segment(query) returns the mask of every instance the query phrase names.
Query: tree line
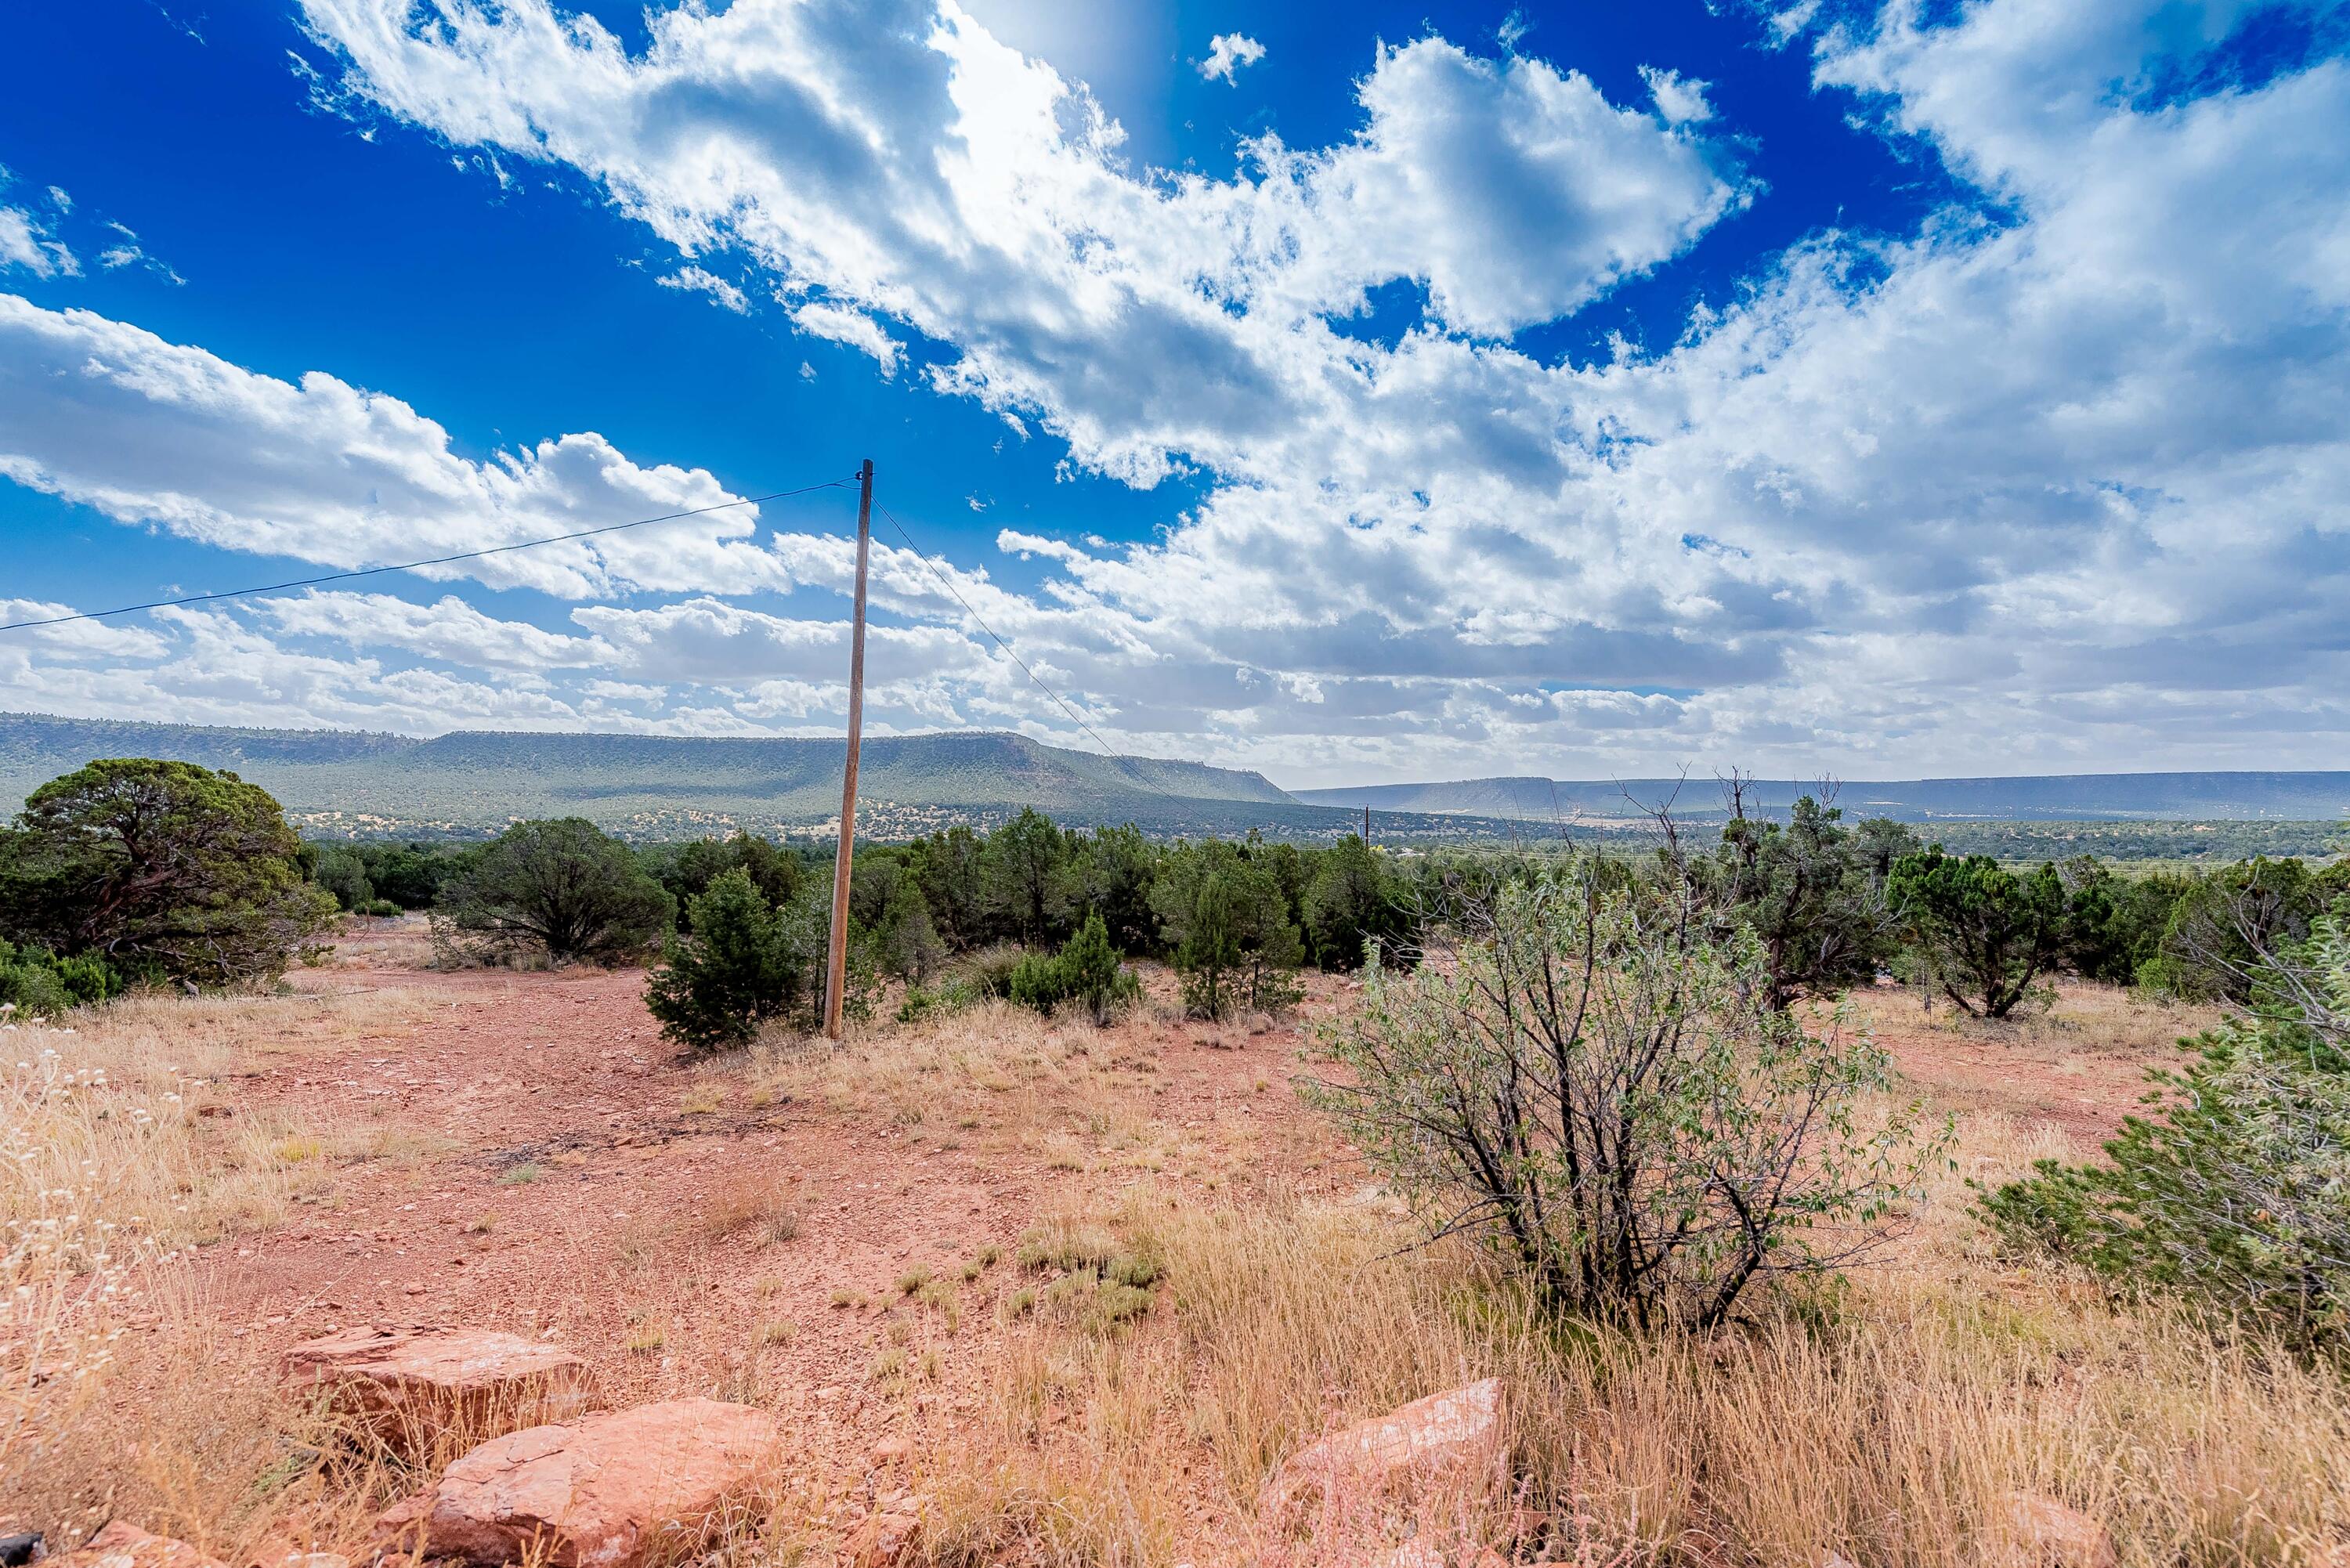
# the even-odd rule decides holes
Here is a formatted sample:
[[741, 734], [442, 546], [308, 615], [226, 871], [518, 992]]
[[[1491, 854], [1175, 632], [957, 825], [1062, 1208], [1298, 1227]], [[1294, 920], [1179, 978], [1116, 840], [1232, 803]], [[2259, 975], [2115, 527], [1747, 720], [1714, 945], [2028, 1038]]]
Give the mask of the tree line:
[[[906, 1018], [992, 996], [1106, 1018], [1139, 992], [1128, 958], [1163, 959], [1180, 976], [1185, 1010], [1204, 1018], [1287, 1005], [1305, 966], [1361, 973], [1364, 997], [1315, 1039], [1320, 1058], [1346, 1070], [1308, 1087], [1376, 1165], [1488, 1236], [1545, 1303], [1636, 1323], [1725, 1321], [1750, 1285], [1834, 1267], [1863, 1248], [1947, 1143], [1911, 1111], [1864, 1127], [1848, 1113], [1855, 1096], [1891, 1085], [1889, 1058], [1866, 1036], [1842, 1036], [1796, 1003], [1895, 978], [1972, 1016], [2007, 1017], [2064, 973], [2230, 1003], [2230, 1015], [2095, 1163], [2054, 1165], [1983, 1195], [1981, 1212], [2007, 1246], [2064, 1255], [2127, 1288], [2165, 1289], [2314, 1345], [2350, 1345], [2350, 864], [2259, 858], [2215, 869], [2126, 876], [2087, 856], [2017, 870], [1806, 797], [1776, 820], [1746, 812], [1735, 777], [1721, 832], [1695, 843], [1662, 811], [1649, 852], [1384, 854], [1357, 838], [1316, 848], [1258, 839], [1153, 842], [1135, 828], [1066, 829], [1033, 810], [986, 834], [962, 826], [857, 852], [849, 885], [850, 1007], [867, 1009], [891, 979]], [[451, 962], [654, 961], [646, 1002], [672, 1042], [705, 1052], [816, 1018], [833, 892], [828, 857], [747, 835], [634, 847], [580, 818], [522, 821], [481, 845], [303, 843], [268, 794], [231, 774], [176, 762], [101, 760], [40, 787], [0, 836], [0, 1007], [38, 1014], [104, 1002], [131, 984], [252, 987], [316, 953], [338, 912], [422, 909]]]
[[[270, 978], [314, 944], [334, 912], [428, 911], [442, 950], [454, 961], [613, 961], [660, 955], [690, 981], [725, 945], [759, 950], [747, 1004], [727, 1004], [728, 1027], [680, 1024], [681, 1037], [736, 1038], [770, 1018], [806, 1019], [816, 1009], [830, 898], [829, 854], [748, 835], [633, 846], [580, 818], [521, 821], [487, 843], [302, 842], [266, 792], [229, 774], [180, 762], [101, 760], [37, 789], [0, 840], [0, 1001], [71, 1005], [141, 980], [217, 987]], [[882, 980], [902, 981], [913, 1012], [974, 991], [1007, 995], [1022, 953], [1037, 954], [1021, 985], [1032, 1000], [1081, 995], [1100, 1007], [1113, 981], [1063, 983], [1045, 962], [1099, 922], [1087, 952], [1166, 961], [1182, 974], [1187, 1007], [1204, 1017], [1284, 1006], [1301, 968], [1353, 972], [1376, 950], [1390, 961], [1469, 905], [1538, 873], [1544, 851], [1378, 852], [1355, 836], [1324, 847], [1251, 838], [1154, 841], [1135, 827], [1066, 828], [1031, 809], [988, 833], [962, 826], [857, 852], [849, 891], [854, 1002], [867, 1003]], [[1717, 935], [1750, 929], [1760, 942], [1773, 1006], [1892, 975], [1969, 1013], [2004, 1018], [2062, 972], [2200, 1000], [2249, 1000], [2256, 953], [2307, 938], [2313, 921], [2350, 890], [2350, 865], [2259, 858], [2218, 868], [2129, 875], [2087, 855], [2013, 870], [1984, 856], [1953, 856], [1889, 818], [1849, 822], [1834, 804], [1806, 796], [1777, 820], [1748, 813], [1733, 774], [1727, 823], [1705, 843], [1689, 842], [1665, 814], [1651, 854], [1601, 857], [1608, 877], [1686, 886]]]

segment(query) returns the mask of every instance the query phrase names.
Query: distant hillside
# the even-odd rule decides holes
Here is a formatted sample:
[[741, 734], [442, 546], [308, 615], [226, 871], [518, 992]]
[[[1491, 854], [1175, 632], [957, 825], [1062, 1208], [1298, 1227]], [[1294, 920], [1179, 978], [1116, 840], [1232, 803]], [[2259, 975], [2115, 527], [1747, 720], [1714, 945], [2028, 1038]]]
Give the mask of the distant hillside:
[[[1842, 783], [1837, 801], [1852, 815], [1883, 815], [1908, 821], [2337, 821], [2350, 816], [2350, 772], [2215, 772], [2091, 774]], [[1344, 808], [1468, 815], [1543, 823], [1620, 819], [1638, 815], [1641, 805], [1677, 797], [1677, 808], [1695, 821], [1719, 817], [1723, 810], [1720, 789], [1712, 778], [1693, 776], [1686, 781], [1653, 778], [1616, 781], [1555, 781], [1540, 777], [1499, 777], [1450, 782], [1292, 791], [1301, 802]], [[1801, 794], [1817, 793], [1814, 781], [1758, 780], [1752, 798], [1762, 808], [1781, 809]]]
[[[693, 834], [735, 825], [769, 832], [823, 828], [837, 816], [845, 742], [836, 740], [698, 739], [613, 734], [456, 732], [428, 740], [362, 732], [234, 729], [0, 714], [0, 807], [12, 812], [37, 784], [99, 756], [158, 756], [231, 769], [267, 788], [314, 831], [475, 831], [501, 826], [516, 816], [578, 815], [648, 836]], [[1108, 759], [996, 732], [874, 738], [864, 745], [860, 772], [860, 819], [873, 835], [899, 836], [957, 821], [989, 822], [1031, 805], [1067, 821], [1136, 822], [1162, 832], [1242, 832], [1252, 826], [1311, 835], [1341, 831], [1345, 814], [1302, 805], [1257, 774], [1160, 759]]]

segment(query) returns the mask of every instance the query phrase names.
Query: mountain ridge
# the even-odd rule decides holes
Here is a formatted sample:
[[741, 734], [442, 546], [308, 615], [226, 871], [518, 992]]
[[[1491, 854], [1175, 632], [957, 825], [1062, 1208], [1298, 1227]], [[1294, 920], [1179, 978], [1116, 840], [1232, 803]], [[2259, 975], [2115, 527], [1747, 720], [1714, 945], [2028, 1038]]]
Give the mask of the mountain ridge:
[[[2350, 816], [2350, 772], [2216, 770], [1840, 781], [1835, 800], [1850, 816], [1885, 815], [1915, 822], [1980, 820], [2155, 821], [2227, 820], [2325, 821]], [[1659, 777], [1602, 781], [1554, 780], [1541, 775], [1497, 775], [1466, 780], [1294, 790], [1294, 798], [1310, 805], [1552, 823], [1638, 817], [1647, 806], [1672, 799], [1678, 815], [1702, 821], [1723, 815], [1719, 787], [1712, 779]], [[1820, 792], [1818, 780], [1750, 780], [1750, 805], [1782, 811], [1798, 795]]]
[[[11, 811], [39, 784], [100, 756], [152, 755], [232, 770], [270, 790], [299, 818], [386, 819], [452, 829], [495, 827], [517, 815], [582, 815], [613, 826], [685, 831], [730, 822], [763, 829], [816, 826], [837, 818], [846, 741], [828, 738], [676, 737], [576, 732], [454, 731], [427, 739], [359, 731], [262, 729], [0, 713], [0, 806]], [[868, 738], [860, 757], [860, 809], [1010, 813], [1030, 804], [1057, 815], [1117, 820], [1151, 815], [1212, 830], [1256, 821], [1336, 819], [1326, 809], [1304, 807], [1260, 774], [1163, 758], [1113, 758], [1052, 746], [1009, 732], [972, 731]]]

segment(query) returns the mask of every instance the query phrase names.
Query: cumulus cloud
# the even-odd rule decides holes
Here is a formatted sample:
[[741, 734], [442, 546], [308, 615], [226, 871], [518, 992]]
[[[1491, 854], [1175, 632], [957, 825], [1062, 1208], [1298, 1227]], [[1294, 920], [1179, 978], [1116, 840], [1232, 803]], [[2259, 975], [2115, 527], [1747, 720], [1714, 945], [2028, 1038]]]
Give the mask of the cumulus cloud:
[[[2242, 74], [2243, 6], [1990, 0], [1958, 10], [1781, 7], [1770, 29], [1810, 49], [1819, 91], [1958, 182], [1955, 198], [1908, 234], [1820, 233], [1764, 263], [1664, 347], [1564, 358], [1524, 336], [1673, 261], [1766, 192], [1702, 85], [1658, 64], [1631, 104], [1549, 60], [1421, 37], [1370, 58], [1354, 135], [1318, 149], [1253, 140], [1235, 178], [1139, 179], [1117, 155], [1119, 135], [1082, 87], [998, 44], [951, 4], [753, 1], [656, 11], [641, 51], [538, 0], [444, 8], [420, 28], [406, 0], [305, 0], [312, 35], [338, 57], [337, 94], [479, 153], [572, 166], [685, 258], [726, 249], [760, 268], [800, 329], [860, 348], [891, 373], [918, 333], [930, 384], [1046, 431], [1077, 465], [1139, 485], [1197, 472], [1200, 496], [1139, 546], [1006, 531], [999, 546], [1048, 565], [1033, 594], [956, 569], [955, 588], [1121, 744], [1267, 766], [1300, 783], [1368, 774], [1649, 771], [1678, 757], [1861, 774], [2002, 767], [2328, 764], [2350, 731], [2350, 65], [2324, 53]], [[317, 438], [317, 452], [389, 452], [400, 527], [447, 494], [522, 533], [575, 484], [718, 494], [709, 475], [642, 468], [574, 435], [486, 466], [463, 463], [421, 415], [328, 378], [269, 383], [120, 327], [0, 305], [0, 471], [131, 517], [263, 548], [336, 549], [291, 499], [316, 486], [346, 533], [369, 514], [300, 441], [225, 465], [180, 421], [193, 406]], [[817, 722], [837, 698], [838, 627], [726, 603], [761, 587], [846, 586], [852, 546], [837, 534], [709, 532], [673, 570], [589, 553], [528, 570], [575, 597], [632, 584], [694, 597], [668, 607], [582, 607], [573, 623], [608, 675], [668, 693], [664, 722]], [[916, 556], [876, 548], [895, 722], [1010, 722], [1037, 707]], [[482, 630], [392, 618], [402, 649], [554, 658]], [[889, 95], [844, 99], [841, 79], [891, 82]]]
[[1237, 69], [1263, 61], [1266, 53], [1265, 46], [1252, 37], [1236, 32], [1212, 36], [1208, 56], [1197, 63], [1197, 68], [1201, 78], [1210, 80], [1220, 79], [1235, 86]]
[[[296, 383], [256, 374], [208, 353], [83, 310], [52, 311], [0, 293], [0, 477], [92, 507], [121, 522], [151, 524], [209, 545], [352, 568], [472, 550], [724, 504], [737, 499], [706, 471], [632, 462], [595, 432], [565, 434], [478, 462], [452, 452], [445, 429], [397, 399], [314, 371]], [[649, 528], [430, 569], [423, 575], [582, 597], [626, 589], [746, 591], [791, 586], [774, 556], [751, 542], [760, 510], [748, 504]]]

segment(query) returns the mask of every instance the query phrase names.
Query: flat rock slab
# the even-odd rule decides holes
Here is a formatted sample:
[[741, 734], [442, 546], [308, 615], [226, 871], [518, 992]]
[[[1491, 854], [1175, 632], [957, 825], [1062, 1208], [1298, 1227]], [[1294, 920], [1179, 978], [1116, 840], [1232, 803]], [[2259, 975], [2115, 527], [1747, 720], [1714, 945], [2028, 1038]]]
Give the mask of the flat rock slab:
[[360, 1417], [383, 1438], [404, 1449], [417, 1449], [439, 1429], [472, 1425], [477, 1431], [504, 1417], [506, 1426], [569, 1415], [588, 1369], [581, 1358], [556, 1345], [498, 1331], [466, 1328], [420, 1330], [360, 1327], [307, 1341], [285, 1353], [284, 1366], [288, 1382], [298, 1387], [327, 1388], [331, 1409]]
[[153, 1534], [120, 1520], [109, 1522], [80, 1548], [47, 1559], [45, 1568], [225, 1568], [222, 1563], [182, 1541]]
[[1368, 1419], [1335, 1432], [1295, 1455], [1282, 1467], [1268, 1489], [1266, 1507], [1276, 1511], [1294, 1507], [1314, 1494], [1379, 1492], [1443, 1478], [1463, 1480], [1502, 1459], [1503, 1380], [1490, 1377], [1409, 1403], [1383, 1417]]
[[378, 1522], [377, 1544], [381, 1552], [494, 1565], [529, 1560], [546, 1568], [636, 1568], [658, 1551], [668, 1555], [705, 1539], [727, 1504], [750, 1488], [782, 1436], [775, 1418], [749, 1406], [686, 1398], [515, 1432], [481, 1445], [451, 1465], [436, 1486], [394, 1505]]

